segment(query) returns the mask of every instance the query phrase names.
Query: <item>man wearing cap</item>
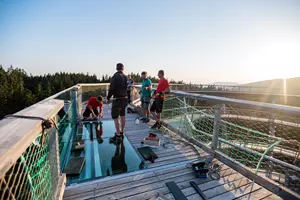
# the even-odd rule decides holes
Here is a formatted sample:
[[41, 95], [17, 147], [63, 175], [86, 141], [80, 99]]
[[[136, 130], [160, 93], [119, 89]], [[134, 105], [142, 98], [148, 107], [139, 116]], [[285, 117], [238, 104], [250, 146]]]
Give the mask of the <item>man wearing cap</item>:
[[131, 102], [131, 93], [133, 89], [134, 82], [133, 79], [132, 79], [130, 74], [128, 74], [127, 90], [127, 96], [129, 105]]
[[[108, 102], [113, 95], [114, 99], [112, 103], [111, 115], [113, 120], [115, 124], [116, 132], [114, 137], [110, 138], [110, 142], [113, 143], [119, 143], [123, 140], [124, 136], [124, 129], [126, 121], [125, 114], [126, 107], [128, 103], [127, 92], [127, 86], [128, 80], [127, 76], [123, 73], [124, 69], [124, 65], [122, 63], [118, 63], [116, 67], [117, 72], [114, 74], [111, 80], [108, 94], [107, 98]], [[119, 117], [120, 115], [121, 120], [121, 124], [120, 122]]]

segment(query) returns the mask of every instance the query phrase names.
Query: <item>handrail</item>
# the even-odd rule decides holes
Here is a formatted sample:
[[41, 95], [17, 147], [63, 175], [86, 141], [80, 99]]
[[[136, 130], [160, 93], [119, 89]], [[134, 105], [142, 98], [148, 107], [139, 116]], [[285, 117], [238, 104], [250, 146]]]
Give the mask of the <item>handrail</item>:
[[[0, 121], [0, 135], [2, 139], [0, 142], [1, 149], [0, 150], [0, 176], [1, 178], [6, 171], [19, 157], [22, 153], [34, 140], [37, 136], [42, 130], [41, 121], [37, 120], [28, 120], [20, 119], [8, 118]], [[29, 116], [38, 115], [46, 119], [54, 117], [63, 106], [63, 101], [57, 100], [50, 100], [46, 101], [43, 101], [33, 105], [17, 113], [17, 114], [22, 115], [31, 115]]]
[[171, 94], [176, 94], [176, 95], [189, 97], [201, 100], [206, 101], [214, 102], [220, 104], [227, 104], [236, 105], [249, 108], [256, 108], [256, 109], [260, 108], [261, 111], [265, 111], [281, 113], [290, 113], [298, 115], [300, 115], [300, 108], [296, 107], [281, 105], [277, 104], [273, 104], [258, 102], [245, 100], [237, 99], [232, 99], [224, 97], [213, 96], [201, 94], [197, 94], [189, 93], [181, 91], [173, 91], [172, 89]]
[[[200, 100], [213, 102], [217, 104], [227, 104], [241, 106], [244, 108], [251, 108], [256, 110], [272, 112], [284, 114], [284, 113], [293, 114], [299, 116], [300, 116], [300, 108], [298, 107], [288, 106], [284, 105], [274, 104], [259, 102], [244, 100], [238, 99], [234, 99], [223, 97], [200, 94], [189, 93], [181, 91], [171, 90], [170, 93], [175, 95], [188, 97]], [[134, 87], [138, 89], [142, 88], [141, 87], [140, 85], [135, 85]]]

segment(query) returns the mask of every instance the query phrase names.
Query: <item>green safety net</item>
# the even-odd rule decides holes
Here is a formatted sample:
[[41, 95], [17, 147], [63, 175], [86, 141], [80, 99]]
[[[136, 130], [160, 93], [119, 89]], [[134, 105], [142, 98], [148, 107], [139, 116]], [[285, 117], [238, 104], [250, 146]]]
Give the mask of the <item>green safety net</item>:
[[49, 134], [44, 134], [44, 145], [41, 145], [41, 141], [42, 133], [36, 139], [23, 153], [14, 165], [7, 171], [5, 175], [1, 180], [1, 190], [0, 194], [1, 199], [30, 199], [39, 200], [50, 199], [54, 199], [53, 185], [52, 178], [53, 177], [51, 168], [50, 164], [49, 153]]
[[[182, 94], [173, 94], [168, 96], [164, 103], [164, 107], [162, 115], [163, 120], [176, 128], [186, 135], [199, 141], [208, 148], [212, 148], [214, 130], [218, 133], [217, 137], [216, 150], [231, 159], [257, 174], [262, 176], [266, 176], [290, 188], [295, 191], [300, 192], [300, 173], [299, 169], [300, 165], [300, 124], [298, 118], [291, 116], [286, 116], [270, 112], [264, 112], [259, 109], [255, 110], [248, 109], [234, 105], [217, 103], [207, 100], [201, 100]], [[219, 113], [220, 120], [218, 124], [215, 124], [215, 119], [217, 115], [216, 111], [219, 106]], [[278, 160], [280, 162], [273, 162], [272, 159]]]
[[[69, 101], [70, 97], [69, 92], [65, 94], [60, 95], [60, 98], [65, 100], [65, 110], [64, 115], [60, 118], [57, 114], [58, 124], [58, 135], [55, 128], [50, 129], [45, 131], [43, 146], [41, 141], [42, 133], [40, 133], [37, 137], [27, 148], [13, 165], [0, 180], [0, 199], [5, 199], [44, 200], [51, 200], [55, 199], [55, 193], [58, 182], [59, 174], [59, 166], [58, 165], [60, 156], [64, 156], [63, 153], [68, 153], [62, 151], [68, 144], [70, 138], [66, 137], [66, 135], [71, 135], [72, 126], [76, 123], [72, 117], [72, 108], [73, 104]], [[56, 147], [59, 151], [59, 157], [56, 153]], [[58, 148], [56, 143], [58, 139]]]

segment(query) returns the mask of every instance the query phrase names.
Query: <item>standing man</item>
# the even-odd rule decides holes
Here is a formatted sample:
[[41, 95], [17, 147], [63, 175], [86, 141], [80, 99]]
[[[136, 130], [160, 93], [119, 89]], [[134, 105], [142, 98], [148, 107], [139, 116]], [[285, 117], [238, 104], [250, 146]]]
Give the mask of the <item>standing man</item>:
[[158, 130], [161, 126], [161, 122], [160, 122], [163, 105], [165, 98], [165, 94], [169, 92], [170, 90], [168, 81], [164, 77], [164, 71], [159, 69], [158, 76], [160, 79], [157, 88], [155, 92], [155, 99], [150, 109], [152, 113], [152, 114], [156, 120], [156, 122], [151, 128], [156, 129], [154, 128], [158, 128]]
[[[88, 101], [88, 103], [84, 112], [83, 111], [83, 116], [84, 120], [89, 119], [90, 117], [90, 115], [92, 115], [92, 119], [96, 120], [99, 116], [100, 117], [102, 118], [103, 98], [102, 96], [97, 96], [99, 97], [91, 97]], [[99, 106], [99, 111], [101, 112], [98, 112], [98, 108]]]
[[[108, 94], [107, 98], [108, 102], [113, 95], [114, 99], [112, 105], [111, 116], [114, 121], [116, 130], [115, 136], [111, 138], [110, 137], [110, 142], [113, 143], [120, 143], [124, 137], [124, 129], [126, 121], [125, 116], [125, 110], [128, 103], [127, 94], [127, 80], [128, 82], [127, 76], [123, 74], [124, 69], [124, 65], [122, 63], [118, 63], [116, 67], [117, 72], [112, 77]], [[119, 115], [121, 119], [121, 123], [120, 125]], [[120, 131], [120, 127], [121, 125], [121, 129]]]
[[148, 76], [147, 72], [143, 71], [141, 75], [142, 77], [142, 83], [141, 100], [141, 105], [144, 115], [145, 118], [142, 120], [146, 123], [148, 123], [150, 121], [149, 116], [149, 107], [152, 91], [152, 83]]
[[132, 79], [130, 74], [128, 74], [127, 90], [127, 96], [129, 105], [131, 102], [131, 93], [133, 89], [134, 82], [133, 79]]

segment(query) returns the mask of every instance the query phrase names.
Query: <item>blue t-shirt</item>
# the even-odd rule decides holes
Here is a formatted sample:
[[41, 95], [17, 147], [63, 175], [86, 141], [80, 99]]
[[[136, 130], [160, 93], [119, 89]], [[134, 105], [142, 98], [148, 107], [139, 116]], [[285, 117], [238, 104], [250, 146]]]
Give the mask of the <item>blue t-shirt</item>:
[[150, 97], [152, 92], [152, 90], [146, 90], [145, 87], [148, 87], [152, 85], [152, 83], [150, 79], [148, 78], [143, 80], [142, 81], [142, 96], [145, 97]]

